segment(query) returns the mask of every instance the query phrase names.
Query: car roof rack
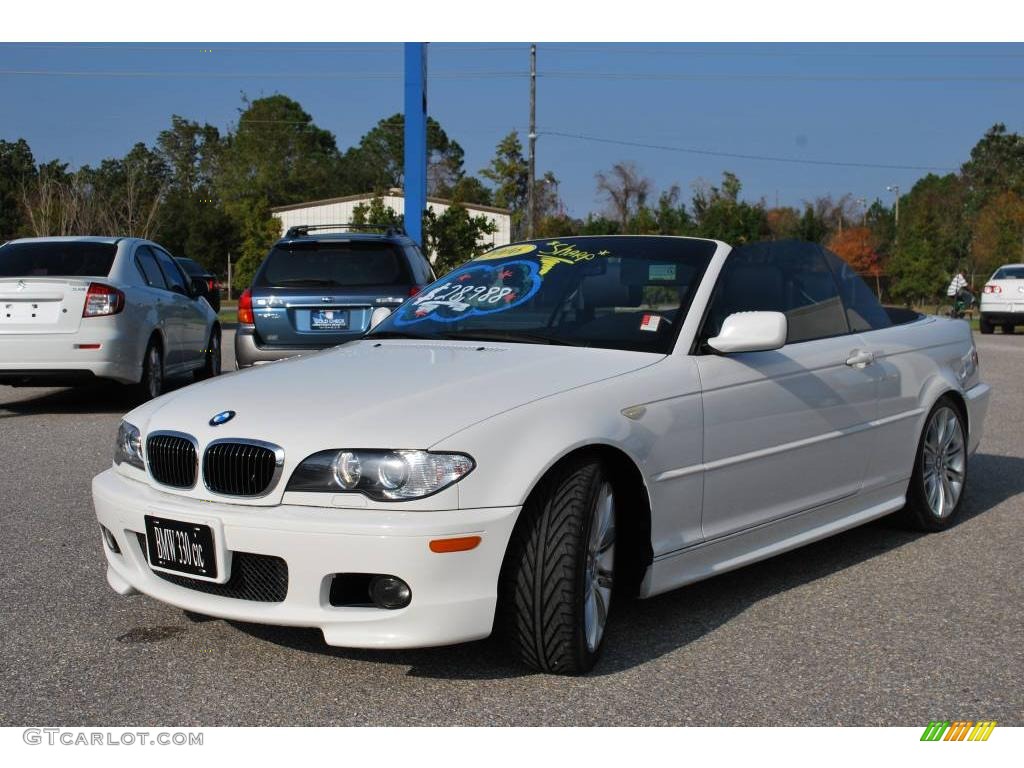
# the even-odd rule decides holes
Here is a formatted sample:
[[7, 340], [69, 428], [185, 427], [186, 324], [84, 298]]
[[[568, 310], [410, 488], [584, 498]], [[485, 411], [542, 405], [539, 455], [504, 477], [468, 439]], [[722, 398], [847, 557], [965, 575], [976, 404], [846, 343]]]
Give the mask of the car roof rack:
[[307, 236], [310, 232], [322, 230], [378, 231], [382, 232], [387, 236], [407, 235], [403, 226], [395, 224], [317, 224], [315, 225], [299, 225], [290, 227], [285, 234], [285, 238], [302, 237]]

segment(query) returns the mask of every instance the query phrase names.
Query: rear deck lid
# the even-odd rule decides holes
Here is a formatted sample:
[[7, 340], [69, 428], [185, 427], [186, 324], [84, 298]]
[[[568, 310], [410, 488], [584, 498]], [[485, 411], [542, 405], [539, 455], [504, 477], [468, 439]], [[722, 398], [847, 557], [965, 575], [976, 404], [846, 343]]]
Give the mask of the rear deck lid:
[[118, 248], [114, 243], [83, 241], [36, 241], [9, 243], [0, 248], [0, 334], [73, 333], [79, 329], [89, 282], [107, 280]]

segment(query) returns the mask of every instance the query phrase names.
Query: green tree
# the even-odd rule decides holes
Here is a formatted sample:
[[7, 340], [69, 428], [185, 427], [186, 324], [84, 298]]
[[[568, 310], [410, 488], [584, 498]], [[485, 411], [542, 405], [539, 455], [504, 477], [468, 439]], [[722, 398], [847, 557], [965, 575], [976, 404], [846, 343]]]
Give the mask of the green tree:
[[752, 204], [739, 199], [742, 185], [737, 176], [730, 172], [724, 172], [721, 187], [706, 185], [697, 188], [692, 199], [695, 223], [695, 235], [717, 239], [734, 244], [739, 244], [766, 238], [770, 233], [767, 215], [763, 204]]
[[529, 185], [528, 163], [523, 155], [523, 148], [517, 132], [513, 130], [499, 141], [489, 166], [479, 173], [494, 185], [493, 201], [495, 205], [509, 209], [511, 217], [512, 240], [521, 239], [525, 222]]
[[1012, 192], [1019, 196], [1024, 196], [1024, 138], [1020, 134], [1008, 132], [1005, 124], [997, 123], [988, 130], [971, 151], [970, 158], [960, 169], [966, 189], [968, 215], [973, 217], [986, 205], [991, 198], [1003, 192]]
[[992, 197], [979, 213], [974, 222], [971, 244], [972, 259], [975, 270], [985, 279], [999, 266], [1008, 262], [1024, 262], [1024, 199], [1011, 191], [1005, 191]]
[[389, 206], [385, 205], [382, 197], [376, 195], [367, 203], [360, 203], [354, 208], [351, 223], [358, 226], [370, 225], [379, 226], [402, 226], [405, 218]]
[[13, 142], [0, 140], [0, 243], [26, 233], [28, 229], [22, 215], [22, 193], [25, 186], [35, 179], [37, 173], [34, 158], [28, 143], [23, 138]]
[[222, 144], [218, 128], [207, 124], [202, 125], [174, 115], [171, 120], [171, 127], [161, 132], [157, 139], [156, 151], [170, 171], [160, 217], [158, 240], [175, 254], [192, 258], [219, 275], [225, 272], [227, 255], [238, 250], [240, 239], [238, 226], [220, 203], [215, 189]]
[[494, 222], [484, 216], [472, 216], [462, 205], [454, 204], [439, 215], [429, 210], [424, 214], [424, 232], [427, 250], [434, 255], [433, 264], [435, 272], [439, 277], [491, 248], [490, 244], [484, 240], [487, 235], [493, 234], [497, 230]]

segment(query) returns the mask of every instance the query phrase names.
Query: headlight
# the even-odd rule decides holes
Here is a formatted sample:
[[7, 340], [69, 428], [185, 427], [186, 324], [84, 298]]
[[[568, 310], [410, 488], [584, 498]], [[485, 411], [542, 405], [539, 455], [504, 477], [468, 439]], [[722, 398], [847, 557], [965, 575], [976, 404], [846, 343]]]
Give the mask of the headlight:
[[121, 421], [118, 431], [114, 457], [114, 464], [126, 463], [144, 471], [144, 463], [140, 430], [129, 422]]
[[360, 492], [372, 499], [380, 501], [417, 499], [431, 495], [456, 482], [468, 474], [476, 466], [471, 458], [463, 454], [437, 453], [415, 450], [359, 450], [341, 449], [322, 451], [307, 457], [294, 471], [287, 486], [287, 491], [340, 492]]

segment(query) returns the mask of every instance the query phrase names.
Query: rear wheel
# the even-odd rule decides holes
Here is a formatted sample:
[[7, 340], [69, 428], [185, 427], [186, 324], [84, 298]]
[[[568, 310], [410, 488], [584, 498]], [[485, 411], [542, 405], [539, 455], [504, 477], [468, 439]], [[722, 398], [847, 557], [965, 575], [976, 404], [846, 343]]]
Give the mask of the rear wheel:
[[525, 516], [513, 538], [502, 577], [502, 630], [522, 660], [537, 670], [562, 674], [580, 674], [592, 668], [600, 655], [612, 597], [615, 562], [616, 518], [614, 490], [599, 461], [584, 458], [568, 464], [545, 480], [523, 512]]
[[150, 400], [162, 395], [164, 383], [164, 369], [162, 351], [160, 345], [155, 339], [151, 339], [147, 347], [144, 358], [142, 376], [137, 389], [139, 396], [145, 400]]
[[982, 334], [992, 334], [994, 329], [993, 324], [984, 318], [982, 315], [979, 319], [979, 329]]
[[1003, 334], [1007, 334], [1010, 335], [1014, 334], [1015, 330], [1015, 325], [1012, 323], [1004, 323], [1002, 326], [1002, 330]]
[[930, 413], [920, 440], [913, 473], [908, 491], [907, 504], [903, 511], [904, 521], [914, 528], [925, 531], [941, 531], [952, 525], [962, 507], [968, 467], [967, 444], [967, 433], [963, 416], [957, 404], [950, 398], [944, 397], [937, 402]]
[[214, 377], [220, 375], [222, 368], [221, 341], [221, 333], [219, 327], [214, 327], [211, 331], [211, 335], [207, 345], [203, 367], [194, 372], [194, 376], [196, 380], [202, 380]]

